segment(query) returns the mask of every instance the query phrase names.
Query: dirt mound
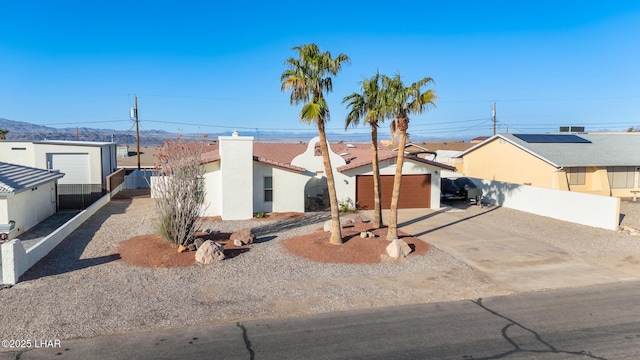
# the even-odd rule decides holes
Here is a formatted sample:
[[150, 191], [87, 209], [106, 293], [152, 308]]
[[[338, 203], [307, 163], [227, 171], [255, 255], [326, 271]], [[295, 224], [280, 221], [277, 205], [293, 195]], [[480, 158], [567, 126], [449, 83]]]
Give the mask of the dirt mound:
[[[335, 245], [329, 244], [330, 233], [326, 232], [321, 228], [310, 234], [285, 240], [281, 244], [291, 253], [315, 261], [328, 263], [373, 264], [382, 262], [382, 255], [386, 255], [386, 248], [390, 242], [386, 240], [387, 228], [373, 229], [370, 223], [356, 223], [347, 225], [342, 229], [343, 245]], [[423, 255], [429, 251], [430, 245], [417, 238], [398, 231], [399, 237], [411, 247], [412, 253], [408, 256]], [[361, 231], [370, 231], [378, 236], [374, 238], [360, 238]]]
[[[310, 234], [285, 240], [280, 243], [286, 250], [295, 255], [319, 262], [332, 263], [365, 264], [373, 264], [382, 262], [389, 242], [386, 238], [387, 228], [373, 229], [370, 223], [359, 222], [352, 224], [346, 224], [342, 231], [343, 245], [333, 245], [329, 244], [330, 233], [326, 232], [321, 228]], [[156, 234], [135, 237], [123, 242], [118, 249], [123, 262], [136, 266], [160, 268], [177, 267], [187, 267], [195, 264], [195, 252], [178, 253], [176, 248]], [[250, 250], [250, 246], [235, 246], [229, 239], [232, 233], [214, 233], [210, 234], [196, 234], [204, 240], [212, 240], [223, 245], [227, 258], [232, 258]], [[429, 251], [430, 245], [412, 236], [399, 232], [399, 237], [412, 247], [412, 253], [408, 256], [423, 255]], [[374, 238], [360, 238], [361, 231], [370, 231], [378, 236]], [[282, 219], [298, 218], [298, 213], [279, 213]]]

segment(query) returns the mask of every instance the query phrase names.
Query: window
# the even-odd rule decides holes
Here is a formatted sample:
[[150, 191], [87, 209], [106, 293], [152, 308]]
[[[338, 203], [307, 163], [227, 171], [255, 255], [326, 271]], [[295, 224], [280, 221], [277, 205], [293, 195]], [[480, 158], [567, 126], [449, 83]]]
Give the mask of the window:
[[567, 169], [567, 173], [569, 184], [570, 185], [585, 185], [586, 179], [586, 167], [573, 167]]
[[616, 166], [614, 167], [607, 167], [607, 173], [610, 186], [613, 189], [630, 188], [634, 188], [635, 167], [631, 166]]
[[264, 178], [264, 201], [267, 202], [272, 202], [273, 200], [273, 193], [272, 178], [271, 176], [267, 176], [265, 177]]

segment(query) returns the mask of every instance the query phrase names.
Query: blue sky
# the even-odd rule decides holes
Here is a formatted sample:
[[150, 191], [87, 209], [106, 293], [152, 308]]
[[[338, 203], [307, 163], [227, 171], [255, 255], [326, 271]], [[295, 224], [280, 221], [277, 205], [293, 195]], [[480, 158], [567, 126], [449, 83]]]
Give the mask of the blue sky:
[[[289, 93], [281, 93], [279, 79], [287, 57], [295, 56], [290, 47], [313, 42], [335, 54], [343, 52], [353, 60], [334, 80], [334, 91], [327, 96], [332, 117], [326, 128], [342, 133], [346, 111], [341, 98], [360, 89], [358, 82], [378, 69], [385, 74], [400, 73], [407, 84], [429, 75], [439, 98], [435, 109], [411, 119], [410, 134], [461, 140], [492, 133], [491, 105], [497, 103], [498, 132], [552, 132], [562, 125], [585, 125], [589, 131], [604, 129], [621, 130], [640, 125], [640, 1], [474, 1], [401, 3], [368, 1], [280, 2], [269, 4], [250, 0], [216, 4], [206, 1], [23, 1], [2, 1], [0, 8], [0, 117], [58, 127], [82, 126], [126, 130], [133, 126], [127, 115], [135, 93], [138, 97], [142, 130], [158, 129], [188, 133], [211, 133], [246, 129], [296, 131], [316, 130], [298, 120], [299, 108], [289, 105]], [[367, 132], [363, 127], [348, 132]]]

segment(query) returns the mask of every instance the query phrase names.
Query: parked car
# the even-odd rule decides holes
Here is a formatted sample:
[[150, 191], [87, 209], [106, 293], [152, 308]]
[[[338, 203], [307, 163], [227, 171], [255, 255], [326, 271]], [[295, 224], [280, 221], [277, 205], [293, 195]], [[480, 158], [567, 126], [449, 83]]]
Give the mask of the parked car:
[[464, 199], [471, 202], [478, 203], [481, 201], [482, 195], [481, 191], [472, 180], [466, 177], [459, 177], [453, 181], [457, 186], [459, 188]]
[[465, 197], [460, 187], [456, 184], [454, 180], [449, 178], [441, 178], [441, 199], [445, 200], [464, 199]]

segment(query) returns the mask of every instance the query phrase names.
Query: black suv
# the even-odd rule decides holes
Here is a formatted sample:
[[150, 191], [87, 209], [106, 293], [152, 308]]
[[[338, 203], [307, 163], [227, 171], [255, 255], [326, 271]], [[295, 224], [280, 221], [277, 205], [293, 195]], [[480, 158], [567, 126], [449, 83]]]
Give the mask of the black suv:
[[441, 178], [441, 199], [445, 200], [449, 200], [464, 199], [465, 197], [462, 192], [461, 188], [457, 185], [453, 179], [447, 178]]
[[471, 202], [478, 203], [480, 202], [482, 195], [481, 190], [469, 178], [465, 177], [459, 177], [461, 178], [456, 178], [453, 182], [458, 186], [464, 199]]

